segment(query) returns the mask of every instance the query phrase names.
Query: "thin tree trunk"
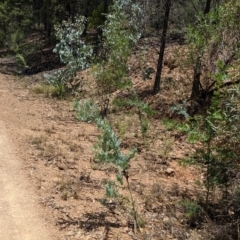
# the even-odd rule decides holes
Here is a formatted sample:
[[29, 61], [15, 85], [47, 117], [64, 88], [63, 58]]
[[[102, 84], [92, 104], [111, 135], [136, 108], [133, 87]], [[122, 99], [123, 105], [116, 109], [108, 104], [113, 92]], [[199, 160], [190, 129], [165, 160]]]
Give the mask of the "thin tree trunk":
[[198, 57], [195, 64], [194, 71], [193, 82], [192, 86], [191, 99], [195, 99], [199, 97], [200, 89], [201, 84], [200, 84], [201, 68], [201, 59], [202, 58]]
[[[201, 97], [201, 76], [201, 67], [202, 63], [201, 56], [198, 56], [196, 60], [194, 70], [193, 77], [192, 90], [190, 99], [193, 101], [191, 101], [191, 105], [189, 108], [189, 113], [190, 115], [194, 115], [198, 110], [198, 103]], [[211, 4], [211, 0], [207, 0], [206, 3], [204, 13], [204, 15], [208, 14], [210, 10]]]
[[204, 14], [208, 14], [210, 10], [211, 4], [211, 0], [207, 0], [206, 3], [205, 7]]
[[171, 6], [171, 0], [166, 0], [165, 9], [165, 15], [164, 20], [162, 33], [161, 40], [160, 50], [157, 67], [157, 70], [155, 78], [154, 86], [153, 90], [153, 94], [157, 94], [160, 90], [161, 72], [162, 72], [163, 60], [165, 47], [166, 37], [168, 26], [169, 15]]

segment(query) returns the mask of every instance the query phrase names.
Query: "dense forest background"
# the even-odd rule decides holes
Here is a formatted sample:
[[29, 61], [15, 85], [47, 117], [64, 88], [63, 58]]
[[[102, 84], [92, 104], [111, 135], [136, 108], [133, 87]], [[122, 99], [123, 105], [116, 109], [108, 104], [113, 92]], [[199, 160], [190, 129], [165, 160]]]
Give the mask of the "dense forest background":
[[[104, 14], [108, 13], [109, 6], [111, 6], [112, 2], [111, 0], [99, 1], [94, 0], [86, 1], [15, 1], [11, 0], [7, 1], [3, 0], [0, 6], [1, 12], [0, 18], [1, 22], [0, 35], [0, 43], [1, 48], [6, 47], [17, 52], [17, 46], [24, 38], [30, 34], [38, 32], [44, 36], [49, 43], [54, 43], [56, 40], [54, 30], [54, 26], [69, 18], [74, 21], [75, 16], [82, 15], [89, 19], [86, 24], [85, 35], [88, 30], [96, 30], [104, 23], [105, 19]], [[208, 5], [206, 5], [205, 1], [196, 1], [174, 1], [171, 8], [171, 14], [169, 20], [171, 27], [169, 34], [172, 39], [181, 41], [189, 24], [197, 21], [197, 17], [200, 12], [207, 11]], [[164, 12], [165, 1], [158, 0], [160, 1], [133, 1], [140, 5], [145, 12], [142, 16], [144, 24], [144, 29], [142, 37], [155, 36], [159, 36], [160, 30], [163, 26]], [[210, 1], [212, 9], [222, 1]]]
[[[26, 0], [22, 1], [4, 0], [0, 2], [0, 53], [3, 58], [13, 57], [16, 68], [12, 73], [22, 76], [29, 76], [43, 72], [44, 88], [35, 91], [48, 91], [48, 95], [60, 99], [66, 99], [70, 96], [75, 98], [74, 107], [78, 120], [93, 123], [101, 133], [94, 151], [96, 162], [115, 165], [116, 181], [109, 180], [105, 185], [107, 199], [119, 198], [118, 189], [125, 179], [130, 198], [135, 237], [144, 224], [140, 220], [130, 184], [128, 171], [132, 160], [139, 150], [133, 143], [128, 144], [128, 155], [122, 149], [121, 138], [123, 125], [114, 126], [112, 119], [115, 113], [127, 114], [128, 111], [133, 111], [137, 116], [140, 132], [140, 140], [145, 149], [152, 151], [148, 133], [152, 123], [161, 117], [166, 128], [193, 146], [195, 152], [180, 160], [185, 166], [193, 165], [200, 169], [203, 178], [197, 183], [202, 186], [202, 192], [190, 199], [183, 198], [182, 205], [187, 219], [185, 223], [188, 229], [207, 229], [204, 236], [213, 239], [239, 239], [240, 190], [239, 185], [240, 165], [239, 161], [240, 147], [240, 92], [239, 88], [240, 34], [240, 0], [191, 0], [187, 1], [177, 0], [101, 0]], [[164, 81], [170, 85], [164, 91], [171, 103], [165, 106], [163, 112], [157, 114]], [[169, 69], [169, 73], [177, 67], [183, 81], [174, 85], [175, 76], [161, 78], [164, 65]], [[133, 71], [139, 71], [143, 85], [149, 80], [148, 89], [143, 90], [135, 86], [134, 77], [138, 75]], [[153, 64], [147, 57], [150, 50], [158, 57]], [[165, 59], [165, 50], [169, 46], [173, 55]], [[185, 96], [178, 97], [174, 95], [181, 86]], [[91, 83], [86, 84], [86, 72], [91, 75]], [[87, 93], [87, 99], [85, 85], [91, 85], [92, 89]], [[221, 231], [216, 230], [221, 225]], [[0, 66], [2, 71], [7, 70]]]

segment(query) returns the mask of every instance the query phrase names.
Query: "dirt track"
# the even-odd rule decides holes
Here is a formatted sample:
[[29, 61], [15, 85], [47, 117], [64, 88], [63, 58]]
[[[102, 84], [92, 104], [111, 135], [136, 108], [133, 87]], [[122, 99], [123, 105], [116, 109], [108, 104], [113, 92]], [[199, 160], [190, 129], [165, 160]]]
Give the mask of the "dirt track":
[[[16, 147], [11, 140], [11, 138], [17, 138], [18, 133], [15, 129], [21, 130], [23, 126], [19, 125], [19, 115], [17, 114], [13, 114], [14, 110], [17, 113], [18, 110], [15, 105], [18, 100], [14, 99], [10, 89], [7, 88], [8, 84], [8, 78], [4, 75], [0, 75], [0, 104], [1, 108], [0, 115], [0, 240], [46, 240], [55, 239], [51, 235], [49, 227], [45, 219], [44, 214], [38, 203], [38, 198], [34, 192], [31, 185], [31, 180], [26, 175], [24, 171], [24, 161], [20, 158]], [[18, 123], [14, 128], [14, 124]]]

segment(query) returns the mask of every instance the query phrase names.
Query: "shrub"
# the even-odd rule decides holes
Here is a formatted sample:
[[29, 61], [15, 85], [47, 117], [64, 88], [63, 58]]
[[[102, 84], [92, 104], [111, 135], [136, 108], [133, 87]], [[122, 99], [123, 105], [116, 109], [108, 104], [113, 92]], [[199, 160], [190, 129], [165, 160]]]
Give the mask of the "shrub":
[[128, 155], [127, 155], [121, 151], [121, 140], [117, 136], [108, 122], [100, 117], [96, 110], [96, 105], [91, 104], [87, 101], [80, 104], [75, 103], [75, 109], [77, 113], [78, 119], [83, 121], [86, 120], [90, 120], [95, 123], [102, 133], [99, 137], [98, 142], [94, 145], [95, 157], [95, 161], [99, 163], [109, 164], [110, 163], [114, 165], [117, 168], [116, 181], [108, 180], [105, 183], [105, 199], [103, 199], [103, 203], [107, 202], [106, 198], [116, 198], [119, 196], [118, 191], [118, 186], [123, 184], [123, 177], [126, 179], [128, 188], [131, 198], [132, 209], [132, 213], [134, 218], [135, 226], [139, 227], [139, 221], [140, 217], [138, 215], [128, 179], [129, 178], [128, 171], [130, 165], [130, 161], [134, 156], [136, 152], [135, 148], [130, 151]]
[[63, 69], [56, 71], [54, 75], [45, 74], [45, 78], [48, 83], [54, 86], [59, 89], [58, 94], [61, 98], [64, 94], [73, 90], [73, 86], [72, 83], [75, 77], [77, 72], [87, 69], [89, 66], [89, 64], [93, 51], [91, 47], [86, 45], [82, 39], [81, 41], [81, 37], [84, 31], [86, 21], [85, 17], [81, 16], [82, 17], [76, 17], [74, 24], [70, 21], [63, 21], [62, 25], [55, 26], [57, 40], [59, 38], [59, 43], [55, 47], [53, 51], [59, 55], [60, 61], [67, 65]]
[[91, 102], [90, 100], [84, 100], [80, 102], [79, 101], [75, 101], [74, 104], [74, 109], [76, 112], [76, 116], [79, 121], [88, 122], [93, 122], [98, 118], [100, 117], [98, 109], [96, 104]]
[[127, 61], [130, 54], [132, 46], [138, 41], [141, 36], [141, 32], [142, 30], [141, 26], [143, 17], [142, 16], [143, 13], [139, 5], [134, 3], [130, 0], [114, 0], [112, 5], [110, 9], [110, 13], [106, 15], [106, 21], [104, 26], [102, 30], [103, 42], [103, 46], [105, 53], [105, 60], [100, 61], [95, 67], [95, 74], [98, 86], [98, 87], [102, 93], [109, 93], [118, 88], [124, 88], [131, 85], [131, 82], [128, 77], [128, 68]]

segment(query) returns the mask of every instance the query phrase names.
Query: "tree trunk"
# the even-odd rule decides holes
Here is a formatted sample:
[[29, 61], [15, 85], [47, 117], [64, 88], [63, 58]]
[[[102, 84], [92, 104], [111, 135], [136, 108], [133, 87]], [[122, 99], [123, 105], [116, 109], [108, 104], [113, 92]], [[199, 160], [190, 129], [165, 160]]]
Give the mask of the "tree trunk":
[[154, 86], [153, 90], [153, 94], [157, 94], [160, 90], [161, 72], [162, 72], [163, 60], [165, 47], [166, 37], [168, 26], [169, 15], [171, 6], [171, 0], [166, 0], [165, 9], [165, 15], [164, 20], [162, 33], [161, 40], [160, 50], [157, 67], [157, 70], [155, 78]]
[[197, 99], [195, 98], [199, 97], [199, 93], [201, 89], [200, 90], [201, 82], [200, 84], [201, 68], [201, 59], [202, 58], [198, 57], [195, 64], [194, 71], [193, 81], [192, 88], [191, 99]]
[[[198, 104], [200, 101], [202, 91], [201, 84], [201, 58], [199, 55], [196, 60], [194, 70], [193, 77], [192, 90], [190, 98], [191, 100], [191, 104], [189, 108], [189, 113], [190, 115], [194, 115], [198, 110], [199, 107]], [[211, 4], [211, 0], [207, 0], [206, 3], [204, 13], [204, 15], [208, 14], [210, 10]]]
[[207, 0], [206, 3], [205, 7], [204, 14], [208, 14], [210, 10], [211, 4], [211, 0]]

